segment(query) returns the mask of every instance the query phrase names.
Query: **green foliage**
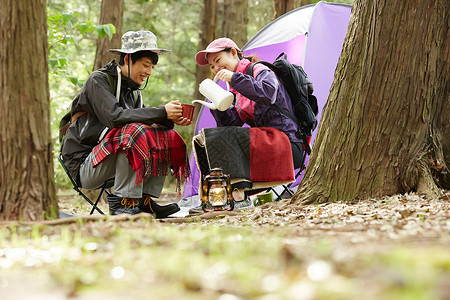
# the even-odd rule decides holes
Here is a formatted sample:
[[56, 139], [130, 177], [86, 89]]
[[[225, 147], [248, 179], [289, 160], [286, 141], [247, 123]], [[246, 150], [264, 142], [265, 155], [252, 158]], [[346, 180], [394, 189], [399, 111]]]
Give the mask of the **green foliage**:
[[[6, 226], [0, 227], [0, 264], [2, 271], [3, 282], [13, 284], [14, 278], [19, 278], [22, 286], [29, 287], [39, 277], [39, 296], [46, 292], [57, 298], [58, 292], [64, 292], [78, 298], [113, 298], [125, 294], [131, 299], [146, 299], [151, 286], [151, 299], [360, 299], [362, 294], [367, 299], [444, 299], [450, 268], [450, 259], [446, 246], [433, 246], [423, 241], [416, 241], [413, 247], [396, 240], [349, 242], [345, 237], [349, 232], [342, 233], [342, 228], [331, 237], [323, 223], [321, 228], [300, 230], [301, 225], [292, 223], [285, 226], [270, 222], [262, 226], [255, 226], [251, 221], [241, 220], [233, 224], [233, 218], [226, 217], [207, 223], [185, 223], [177, 225], [165, 224], [142, 218], [138, 220], [122, 222], [102, 220], [55, 226], [32, 225]], [[15, 300], [22, 297], [9, 297]]]
[[98, 37], [105, 38], [107, 35], [110, 40], [116, 31], [114, 24], [108, 24], [98, 25], [89, 20], [84, 21], [85, 17], [80, 12], [61, 11], [51, 6], [47, 6], [47, 12], [48, 34], [49, 56], [49, 78], [51, 101], [51, 121], [55, 171], [55, 180], [57, 186], [68, 186], [70, 182], [58, 162], [57, 157], [59, 152], [58, 129], [59, 121], [69, 105], [72, 99], [85, 82], [85, 80], [79, 78], [87, 73], [86, 65], [80, 69], [80, 57], [77, 53], [84, 52], [84, 48], [91, 48], [89, 63], [93, 65], [94, 57], [93, 59], [92, 42]]
[[77, 76], [73, 76], [68, 68], [69, 64], [69, 58], [66, 56], [60, 56], [66, 54], [67, 44], [72, 44], [77, 47], [79, 47], [79, 40], [85, 37], [90, 32], [95, 31], [100, 38], [104, 38], [107, 34], [110, 40], [116, 32], [114, 24], [95, 25], [90, 21], [82, 22], [78, 21], [83, 17], [77, 12], [62, 12], [47, 8], [48, 36], [48, 40], [50, 53], [49, 58], [49, 70], [51, 74], [67, 78], [71, 83], [80, 87], [82, 86], [83, 82], [78, 80]]

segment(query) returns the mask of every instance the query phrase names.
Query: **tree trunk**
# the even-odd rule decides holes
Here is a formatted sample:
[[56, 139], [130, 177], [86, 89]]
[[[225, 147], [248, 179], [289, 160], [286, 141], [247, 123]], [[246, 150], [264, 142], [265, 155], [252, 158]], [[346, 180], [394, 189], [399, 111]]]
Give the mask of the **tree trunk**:
[[[217, 12], [218, 4], [217, 0], [204, 0], [204, 7], [202, 13], [202, 19], [201, 28], [199, 36], [200, 41], [198, 47], [198, 51], [205, 49], [211, 41], [212, 42], [216, 37], [217, 19]], [[212, 76], [210, 68], [207, 66], [200, 66], [196, 65], [196, 86], [194, 95], [194, 99], [202, 99], [204, 98], [200, 93], [198, 89], [199, 84], [206, 78], [210, 78]], [[195, 124], [197, 118], [202, 104], [195, 104], [195, 108], [193, 120]], [[194, 126], [192, 128], [194, 131]]]
[[313, 3], [319, 2], [319, 1], [303, 0], [296, 0], [295, 2], [295, 6], [294, 8], [303, 6]]
[[52, 149], [50, 127], [50, 106], [48, 82], [48, 58], [46, 8], [46, 0], [0, 0], [0, 18], [1, 22], [0, 31], [0, 108], [0, 220], [35, 220], [43, 218], [43, 211], [48, 216], [58, 214], [58, 206], [55, 192]]
[[123, 19], [123, 14], [124, 0], [102, 0], [101, 11], [100, 17], [99, 24], [107, 24], [112, 23], [116, 28], [116, 33], [110, 41], [108, 37], [97, 39], [97, 48], [95, 58], [94, 67], [94, 71], [104, 66], [111, 60], [118, 56], [108, 52], [106, 52], [110, 49], [116, 49], [121, 47], [121, 42]]
[[300, 203], [347, 201], [412, 192], [417, 192], [432, 197], [437, 196], [439, 191], [432, 176], [433, 171], [443, 177], [440, 182], [448, 182], [448, 168], [450, 160], [450, 66], [450, 35], [449, 30], [450, 2], [446, 0], [417, 1], [413, 0], [396, 1], [376, 0], [371, 2], [356, 0], [344, 45], [337, 69], [305, 175], [292, 201]]
[[284, 14], [296, 8], [310, 4], [319, 2], [320, 1], [308, 0], [274, 0], [273, 3], [274, 10], [274, 14], [273, 18], [274, 20]]
[[274, 20], [287, 12], [293, 10], [295, 7], [295, 1], [293, 0], [275, 0], [273, 1], [274, 5], [274, 14], [273, 18]]
[[223, 36], [231, 39], [240, 47], [244, 46], [248, 39], [247, 35], [248, 15], [248, 1], [236, 0], [224, 0], [224, 12], [222, 28], [223, 30]]

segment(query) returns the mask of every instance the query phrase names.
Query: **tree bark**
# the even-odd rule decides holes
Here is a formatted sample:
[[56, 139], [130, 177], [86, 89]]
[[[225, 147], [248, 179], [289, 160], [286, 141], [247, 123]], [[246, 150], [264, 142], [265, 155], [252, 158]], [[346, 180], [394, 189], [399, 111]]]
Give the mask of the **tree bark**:
[[[202, 13], [202, 19], [201, 28], [199, 36], [200, 41], [198, 47], [198, 51], [204, 50], [208, 45], [211, 42], [216, 38], [217, 20], [217, 12], [218, 4], [217, 0], [204, 0], [204, 7]], [[194, 94], [194, 99], [202, 99], [204, 98], [200, 93], [198, 89], [199, 84], [206, 78], [212, 77], [212, 72], [208, 66], [200, 66], [196, 65], [196, 86]], [[195, 125], [196, 121], [202, 104], [195, 104], [195, 109], [193, 119]]]
[[223, 22], [222, 26], [223, 36], [231, 39], [240, 47], [244, 46], [248, 39], [247, 35], [248, 15], [248, 1], [236, 0], [224, 0], [224, 9]]
[[273, 1], [274, 7], [274, 14], [273, 18], [274, 20], [287, 12], [293, 10], [295, 7], [295, 1], [293, 0], [275, 0]]
[[111, 60], [118, 56], [108, 52], [106, 52], [110, 49], [117, 49], [121, 47], [121, 41], [123, 21], [123, 14], [124, 0], [102, 0], [101, 11], [100, 17], [99, 24], [107, 24], [112, 23], [116, 28], [116, 35], [115, 33], [110, 41], [108, 37], [97, 39], [97, 48], [95, 58], [94, 67], [94, 71], [104, 66]]
[[437, 172], [442, 178], [440, 182], [448, 182], [450, 122], [450, 35], [449, 30], [450, 2], [443, 0], [418, 1], [414, 0], [397, 1], [375, 0], [371, 2], [356, 0], [342, 52], [312, 152], [304, 177], [292, 201], [306, 204], [320, 202], [348, 201], [411, 192], [417, 192], [432, 197], [438, 196], [439, 191], [433, 179]]
[[318, 1], [302, 0], [296, 0], [295, 2], [295, 6], [294, 8], [303, 6], [313, 3], [320, 2]]
[[273, 18], [274, 20], [284, 14], [299, 7], [318, 2], [320, 1], [310, 0], [274, 0], [273, 3], [274, 10], [274, 14]]
[[47, 216], [58, 215], [58, 207], [55, 190], [50, 125], [50, 106], [48, 82], [48, 58], [46, 8], [46, 0], [0, 0], [0, 21], [0, 89], [1, 93], [0, 104], [0, 220], [35, 220], [43, 218], [43, 211]]

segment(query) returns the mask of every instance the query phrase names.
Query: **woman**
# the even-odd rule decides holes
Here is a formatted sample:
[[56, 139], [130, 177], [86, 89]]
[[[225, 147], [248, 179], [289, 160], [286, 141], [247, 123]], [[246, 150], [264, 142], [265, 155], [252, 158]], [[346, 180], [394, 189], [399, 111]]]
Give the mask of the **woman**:
[[244, 57], [242, 52], [238, 47], [235, 42], [228, 38], [219, 38], [210, 43], [206, 49], [198, 52], [196, 55], [196, 61], [199, 66], [209, 65], [217, 78], [225, 82], [229, 82], [236, 99], [231, 107], [224, 111], [214, 110], [211, 111], [217, 123], [218, 127], [227, 126], [241, 126], [245, 123], [252, 127], [270, 127], [278, 129], [287, 135], [290, 140], [294, 164], [294, 169], [299, 168], [303, 160], [304, 153], [302, 141], [295, 134], [298, 130], [298, 125], [291, 119], [274, 108], [272, 104], [276, 103], [280, 107], [287, 110], [292, 115], [294, 115], [292, 103], [286, 90], [273, 71], [261, 64], [254, 65], [254, 77], [245, 74], [250, 64], [260, 60], [255, 56]]
[[[232, 105], [224, 111], [211, 110], [218, 127], [231, 126], [241, 127], [245, 123], [252, 127], [276, 128], [288, 137], [291, 146], [287, 145], [287, 138], [283, 138], [284, 143], [278, 143], [278, 137], [269, 134], [269, 140], [274, 138], [272, 145], [276, 144], [275, 148], [283, 148], [282, 153], [291, 149], [294, 169], [299, 168], [303, 162], [304, 152], [303, 143], [296, 135], [298, 124], [275, 108], [274, 104], [294, 115], [294, 110], [288, 93], [273, 71], [261, 64], [255, 64], [253, 70], [253, 76], [245, 74], [252, 63], [260, 60], [255, 56], [245, 57], [235, 42], [228, 38], [219, 38], [210, 43], [205, 50], [199, 51], [196, 55], [196, 63], [201, 66], [209, 65], [217, 78], [230, 84], [231, 90], [235, 95], [235, 99]], [[244, 178], [243, 181], [232, 184], [233, 196], [236, 201], [245, 199], [241, 193], [235, 190], [258, 190], [257, 183], [274, 181], [278, 180], [256, 180], [257, 174], [267, 178], [282, 177], [290, 173], [290, 158], [280, 154], [272, 161], [266, 157], [266, 153], [275, 152], [267, 146], [262, 152], [262, 160], [260, 156], [255, 160], [251, 157], [249, 165], [251, 178], [237, 176], [233, 178]], [[204, 163], [198, 161], [202, 174], [207, 171]], [[234, 165], [244, 165], [233, 154]], [[272, 165], [276, 164], [275, 171], [270, 171], [267, 164], [268, 160]], [[233, 173], [232, 168], [228, 167], [227, 173]], [[233, 136], [229, 142], [236, 140], [238, 136]], [[253, 165], [255, 161], [259, 161], [258, 167]], [[200, 160], [201, 154], [197, 153], [197, 159]], [[257, 139], [256, 144], [262, 139]], [[270, 174], [266, 177], [264, 173]]]

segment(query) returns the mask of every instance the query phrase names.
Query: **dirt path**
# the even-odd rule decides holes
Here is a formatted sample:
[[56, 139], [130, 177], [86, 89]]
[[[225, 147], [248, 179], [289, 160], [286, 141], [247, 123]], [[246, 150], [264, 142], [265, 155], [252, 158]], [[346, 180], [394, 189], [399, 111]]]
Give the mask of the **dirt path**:
[[[329, 203], [317, 205], [296, 206], [290, 205], [286, 201], [260, 206], [253, 209], [227, 213], [205, 214], [190, 216], [183, 218], [171, 218], [159, 221], [168, 224], [198, 221], [205, 222], [225, 222], [236, 225], [244, 221], [251, 221], [254, 226], [262, 227], [273, 226], [290, 227], [296, 230], [298, 235], [309, 238], [329, 236], [352, 241], [379, 243], [385, 241], [403, 241], [430, 242], [450, 246], [450, 192], [445, 192], [439, 199], [428, 200], [416, 194], [402, 195], [397, 195], [380, 199], [367, 200], [356, 203]], [[60, 209], [67, 213], [81, 216], [89, 214], [91, 206], [75, 193], [59, 197]], [[165, 192], [158, 201], [159, 203], [178, 202], [182, 197], [175, 192]], [[108, 210], [106, 202], [102, 201], [99, 206], [106, 214]]]
[[[271, 299], [360, 299], [363, 294], [365, 299], [450, 299], [450, 192], [437, 199], [429, 200], [417, 195], [400, 195], [355, 203], [336, 203], [302, 206], [293, 206], [284, 201], [241, 211], [208, 213], [185, 218], [153, 219], [146, 215], [103, 217], [97, 214], [93, 217], [61, 224], [18, 224], [0, 226], [0, 291], [1, 299], [196, 299], [266, 300]], [[80, 216], [88, 216], [90, 207], [79, 195], [68, 193], [59, 197], [60, 210]], [[177, 202], [181, 196], [170, 192], [164, 194], [159, 202]], [[107, 205], [103, 201], [99, 206], [107, 213]]]

